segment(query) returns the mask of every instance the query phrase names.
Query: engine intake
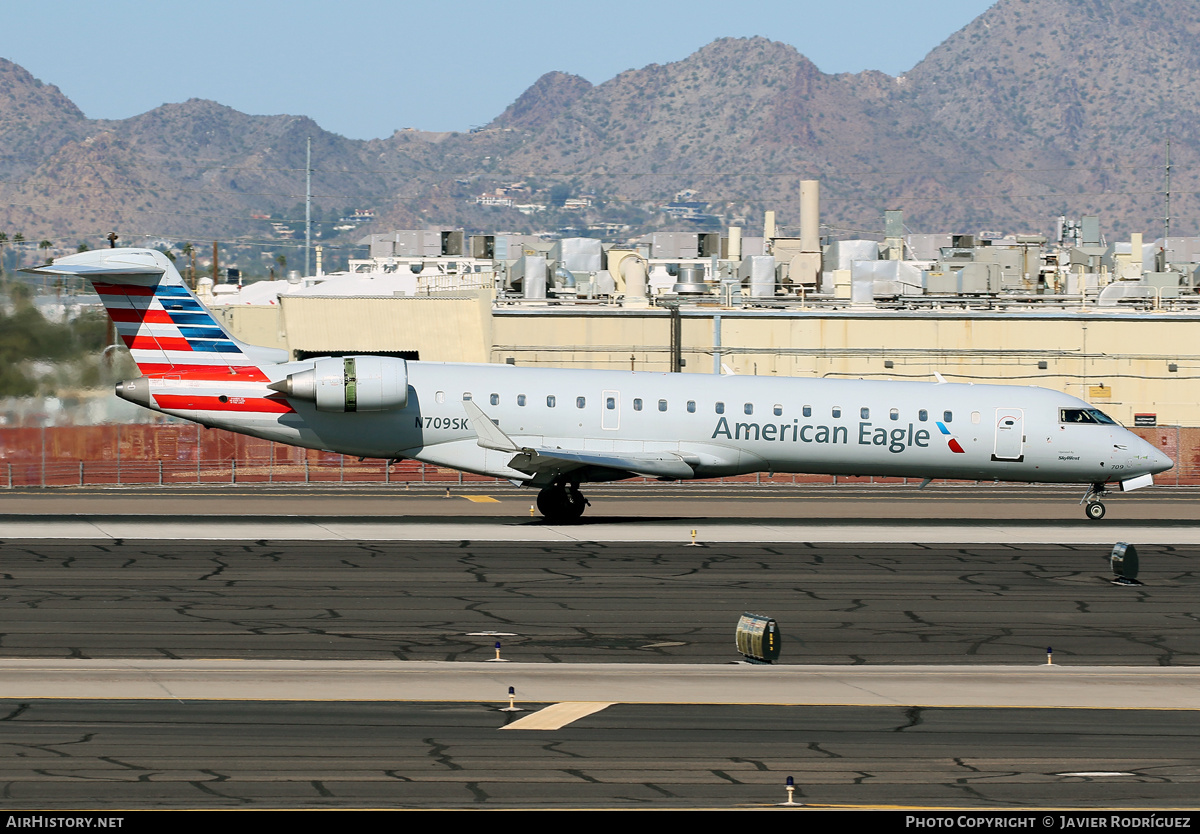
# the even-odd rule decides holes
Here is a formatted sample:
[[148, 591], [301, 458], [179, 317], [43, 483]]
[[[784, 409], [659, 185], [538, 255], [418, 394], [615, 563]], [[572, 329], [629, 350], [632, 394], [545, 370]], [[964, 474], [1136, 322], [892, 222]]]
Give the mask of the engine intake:
[[406, 408], [408, 399], [407, 366], [403, 358], [367, 356], [317, 358], [312, 369], [290, 374], [285, 379], [267, 386], [295, 398], [315, 402], [317, 410], [331, 412], [364, 412]]

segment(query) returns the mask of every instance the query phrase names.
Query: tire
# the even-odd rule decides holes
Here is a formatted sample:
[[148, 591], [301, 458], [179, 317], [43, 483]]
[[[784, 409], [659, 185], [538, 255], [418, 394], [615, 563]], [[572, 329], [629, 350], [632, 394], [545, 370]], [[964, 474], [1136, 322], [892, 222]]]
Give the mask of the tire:
[[540, 491], [537, 498], [537, 506], [539, 511], [549, 522], [568, 522], [576, 520], [582, 515], [587, 503], [581, 492], [576, 489], [557, 487], [547, 487]]
[[576, 520], [581, 517], [587, 505], [587, 501], [578, 489], [567, 489], [564, 494], [564, 520]]
[[1105, 508], [1103, 504], [1097, 501], [1087, 503], [1085, 510], [1087, 517], [1092, 520], [1101, 520], [1105, 515]]

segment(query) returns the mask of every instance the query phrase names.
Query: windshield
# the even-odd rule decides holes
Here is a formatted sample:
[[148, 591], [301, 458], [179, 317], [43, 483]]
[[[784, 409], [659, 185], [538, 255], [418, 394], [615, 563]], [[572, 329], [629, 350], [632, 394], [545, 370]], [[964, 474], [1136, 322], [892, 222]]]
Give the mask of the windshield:
[[1097, 409], [1065, 409], [1060, 409], [1060, 423], [1119, 425], [1116, 421]]

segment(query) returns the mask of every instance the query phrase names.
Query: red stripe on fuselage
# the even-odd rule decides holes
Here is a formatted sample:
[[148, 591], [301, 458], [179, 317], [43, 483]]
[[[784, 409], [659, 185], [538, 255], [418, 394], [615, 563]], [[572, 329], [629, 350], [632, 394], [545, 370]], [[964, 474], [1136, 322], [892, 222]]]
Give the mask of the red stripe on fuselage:
[[228, 396], [223, 403], [221, 397], [193, 395], [154, 394], [153, 398], [159, 408], [170, 410], [217, 411], [267, 413], [294, 413], [294, 410], [286, 400], [272, 398]]

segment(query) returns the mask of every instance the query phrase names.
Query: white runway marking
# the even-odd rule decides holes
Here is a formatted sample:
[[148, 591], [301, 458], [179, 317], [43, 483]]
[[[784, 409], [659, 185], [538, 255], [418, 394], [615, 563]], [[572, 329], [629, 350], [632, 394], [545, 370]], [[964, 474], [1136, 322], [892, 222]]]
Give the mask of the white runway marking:
[[601, 711], [614, 704], [607, 702], [563, 702], [551, 705], [524, 717], [502, 728], [504, 730], [557, 730], [580, 719]]

